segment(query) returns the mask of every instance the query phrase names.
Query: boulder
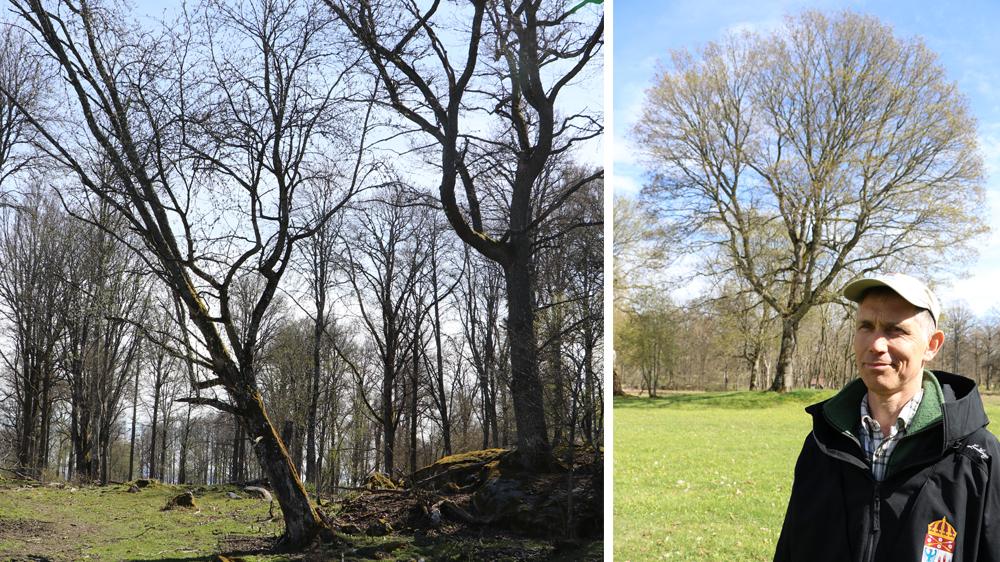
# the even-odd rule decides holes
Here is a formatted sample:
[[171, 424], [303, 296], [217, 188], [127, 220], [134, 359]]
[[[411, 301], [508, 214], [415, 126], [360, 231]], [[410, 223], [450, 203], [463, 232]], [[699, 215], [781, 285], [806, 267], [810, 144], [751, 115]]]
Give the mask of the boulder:
[[226, 494], [229, 499], [235, 499], [233, 500], [240, 499], [244, 499], [240, 495], [235, 493], [235, 492], [230, 491]]
[[414, 487], [435, 490], [441, 490], [452, 493], [477, 484], [485, 480], [495, 473], [501, 462], [510, 455], [511, 451], [506, 449], [486, 449], [456, 454], [444, 457], [434, 463], [415, 472], [412, 479]]
[[383, 473], [376, 472], [370, 475], [365, 481], [364, 488], [372, 490], [385, 489], [389, 489], [394, 490], [400, 488], [390, 477]]
[[255, 486], [248, 486], [243, 489], [248, 495], [248, 496], [253, 498], [262, 499], [266, 501], [272, 501], [272, 495], [267, 489]]
[[162, 510], [183, 509], [193, 509], [197, 508], [194, 499], [194, 495], [189, 491], [172, 498]]

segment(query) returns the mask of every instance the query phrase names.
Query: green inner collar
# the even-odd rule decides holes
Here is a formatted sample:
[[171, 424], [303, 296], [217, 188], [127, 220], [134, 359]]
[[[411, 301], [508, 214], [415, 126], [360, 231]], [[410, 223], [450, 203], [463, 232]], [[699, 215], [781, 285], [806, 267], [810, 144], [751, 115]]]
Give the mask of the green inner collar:
[[[838, 394], [827, 400], [823, 407], [823, 415], [829, 423], [842, 433], [853, 435], [859, 423], [860, 401], [867, 395], [867, 389], [862, 380], [858, 378], [847, 384]], [[943, 392], [939, 382], [930, 370], [924, 369], [922, 385], [924, 390], [924, 395], [916, 413], [907, 430], [907, 434], [913, 434], [935, 424], [942, 419]]]

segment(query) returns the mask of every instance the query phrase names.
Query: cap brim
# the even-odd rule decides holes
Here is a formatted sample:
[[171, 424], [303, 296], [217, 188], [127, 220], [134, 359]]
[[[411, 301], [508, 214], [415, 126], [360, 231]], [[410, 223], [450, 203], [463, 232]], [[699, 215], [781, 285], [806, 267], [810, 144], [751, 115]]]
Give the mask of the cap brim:
[[842, 292], [845, 298], [854, 302], [860, 302], [864, 292], [872, 288], [881, 286], [890, 287], [887, 283], [877, 279], [866, 278], [864, 279], [857, 280], [847, 285]]

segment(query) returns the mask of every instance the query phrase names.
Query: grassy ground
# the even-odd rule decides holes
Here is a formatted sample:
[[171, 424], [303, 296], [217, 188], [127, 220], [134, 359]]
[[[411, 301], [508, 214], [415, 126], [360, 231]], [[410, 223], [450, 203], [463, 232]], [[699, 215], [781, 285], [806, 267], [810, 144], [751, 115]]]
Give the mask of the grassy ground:
[[[790, 491], [795, 460], [811, 425], [809, 416], [802, 411], [805, 406], [833, 395], [831, 391], [796, 391], [785, 394], [737, 392], [719, 393], [675, 394], [660, 398], [614, 398], [614, 559], [626, 561], [665, 560], [771, 561]], [[993, 432], [1000, 432], [1000, 395], [984, 397]]]
[[[168, 501], [187, 488], [157, 484], [134, 494], [126, 492], [126, 486], [62, 488], [0, 478], [0, 560], [43, 560], [56, 561], [109, 560], [190, 562], [216, 560], [215, 555], [226, 553], [232, 561], [263, 562], [316, 560], [439, 560], [446, 561], [507, 560], [599, 561], [604, 543], [592, 541], [573, 548], [559, 548], [548, 542], [502, 536], [460, 536], [429, 543], [410, 535], [395, 534], [384, 537], [344, 536], [351, 546], [324, 545], [317, 550], [286, 555], [264, 554], [283, 530], [279, 508], [275, 505], [276, 521], [269, 518], [269, 502], [252, 499], [228, 499], [226, 491], [240, 491], [232, 487], [195, 488], [197, 509], [180, 509], [161, 511]], [[329, 514], [333, 508], [327, 505], [324, 510]]]
[[[192, 560], [203, 559], [219, 552], [239, 549], [239, 536], [262, 537], [276, 536], [284, 529], [282, 523], [268, 521], [269, 502], [254, 499], [232, 500], [225, 496], [226, 488], [213, 488], [195, 496], [198, 509], [161, 511], [170, 498], [183, 491], [173, 486], [154, 485], [134, 494], [127, 493], [124, 486], [72, 488], [29, 487], [23, 482], [0, 482], [0, 559], [33, 555], [58, 560], [98, 559], [103, 560]], [[247, 560], [281, 560], [281, 557], [251, 558]]]

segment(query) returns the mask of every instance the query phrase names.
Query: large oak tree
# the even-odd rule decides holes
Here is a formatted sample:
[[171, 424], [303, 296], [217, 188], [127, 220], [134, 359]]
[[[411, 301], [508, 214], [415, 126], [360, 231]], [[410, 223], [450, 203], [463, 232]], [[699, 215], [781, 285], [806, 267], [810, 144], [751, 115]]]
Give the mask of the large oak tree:
[[[546, 465], [550, 451], [538, 364], [538, 346], [535, 322], [535, 238], [540, 226], [581, 187], [603, 176], [603, 169], [581, 177], [539, 206], [534, 206], [540, 179], [549, 161], [602, 132], [598, 108], [560, 115], [560, 97], [566, 87], [591, 72], [603, 44], [603, 19], [564, 1], [536, 0], [493, 2], [474, 0], [462, 6], [446, 7], [438, 0], [424, 7], [415, 2], [352, 1], [326, 0], [367, 54], [376, 75], [387, 92], [389, 105], [407, 122], [434, 143], [440, 168], [440, 199], [450, 225], [463, 242], [502, 267], [506, 283], [507, 327], [511, 348], [511, 386], [517, 430], [517, 444], [526, 466]], [[456, 12], [460, 12], [460, 29], [448, 28]]]
[[708, 261], [725, 265], [712, 274], [734, 274], [781, 318], [781, 345], [772, 390], [783, 390], [788, 386], [798, 326], [812, 307], [838, 299], [837, 289], [851, 276], [886, 268], [945, 267], [959, 260], [971, 246], [967, 242], [982, 230], [982, 162], [977, 150], [976, 127], [966, 101], [933, 54], [919, 39], [901, 39], [875, 18], [849, 13], [829, 15], [806, 11], [770, 35], [736, 34], [696, 52], [678, 51], [651, 88], [635, 133], [647, 154], [653, 174], [644, 194], [664, 213], [696, 232], [688, 239], [699, 248], [715, 248]]

